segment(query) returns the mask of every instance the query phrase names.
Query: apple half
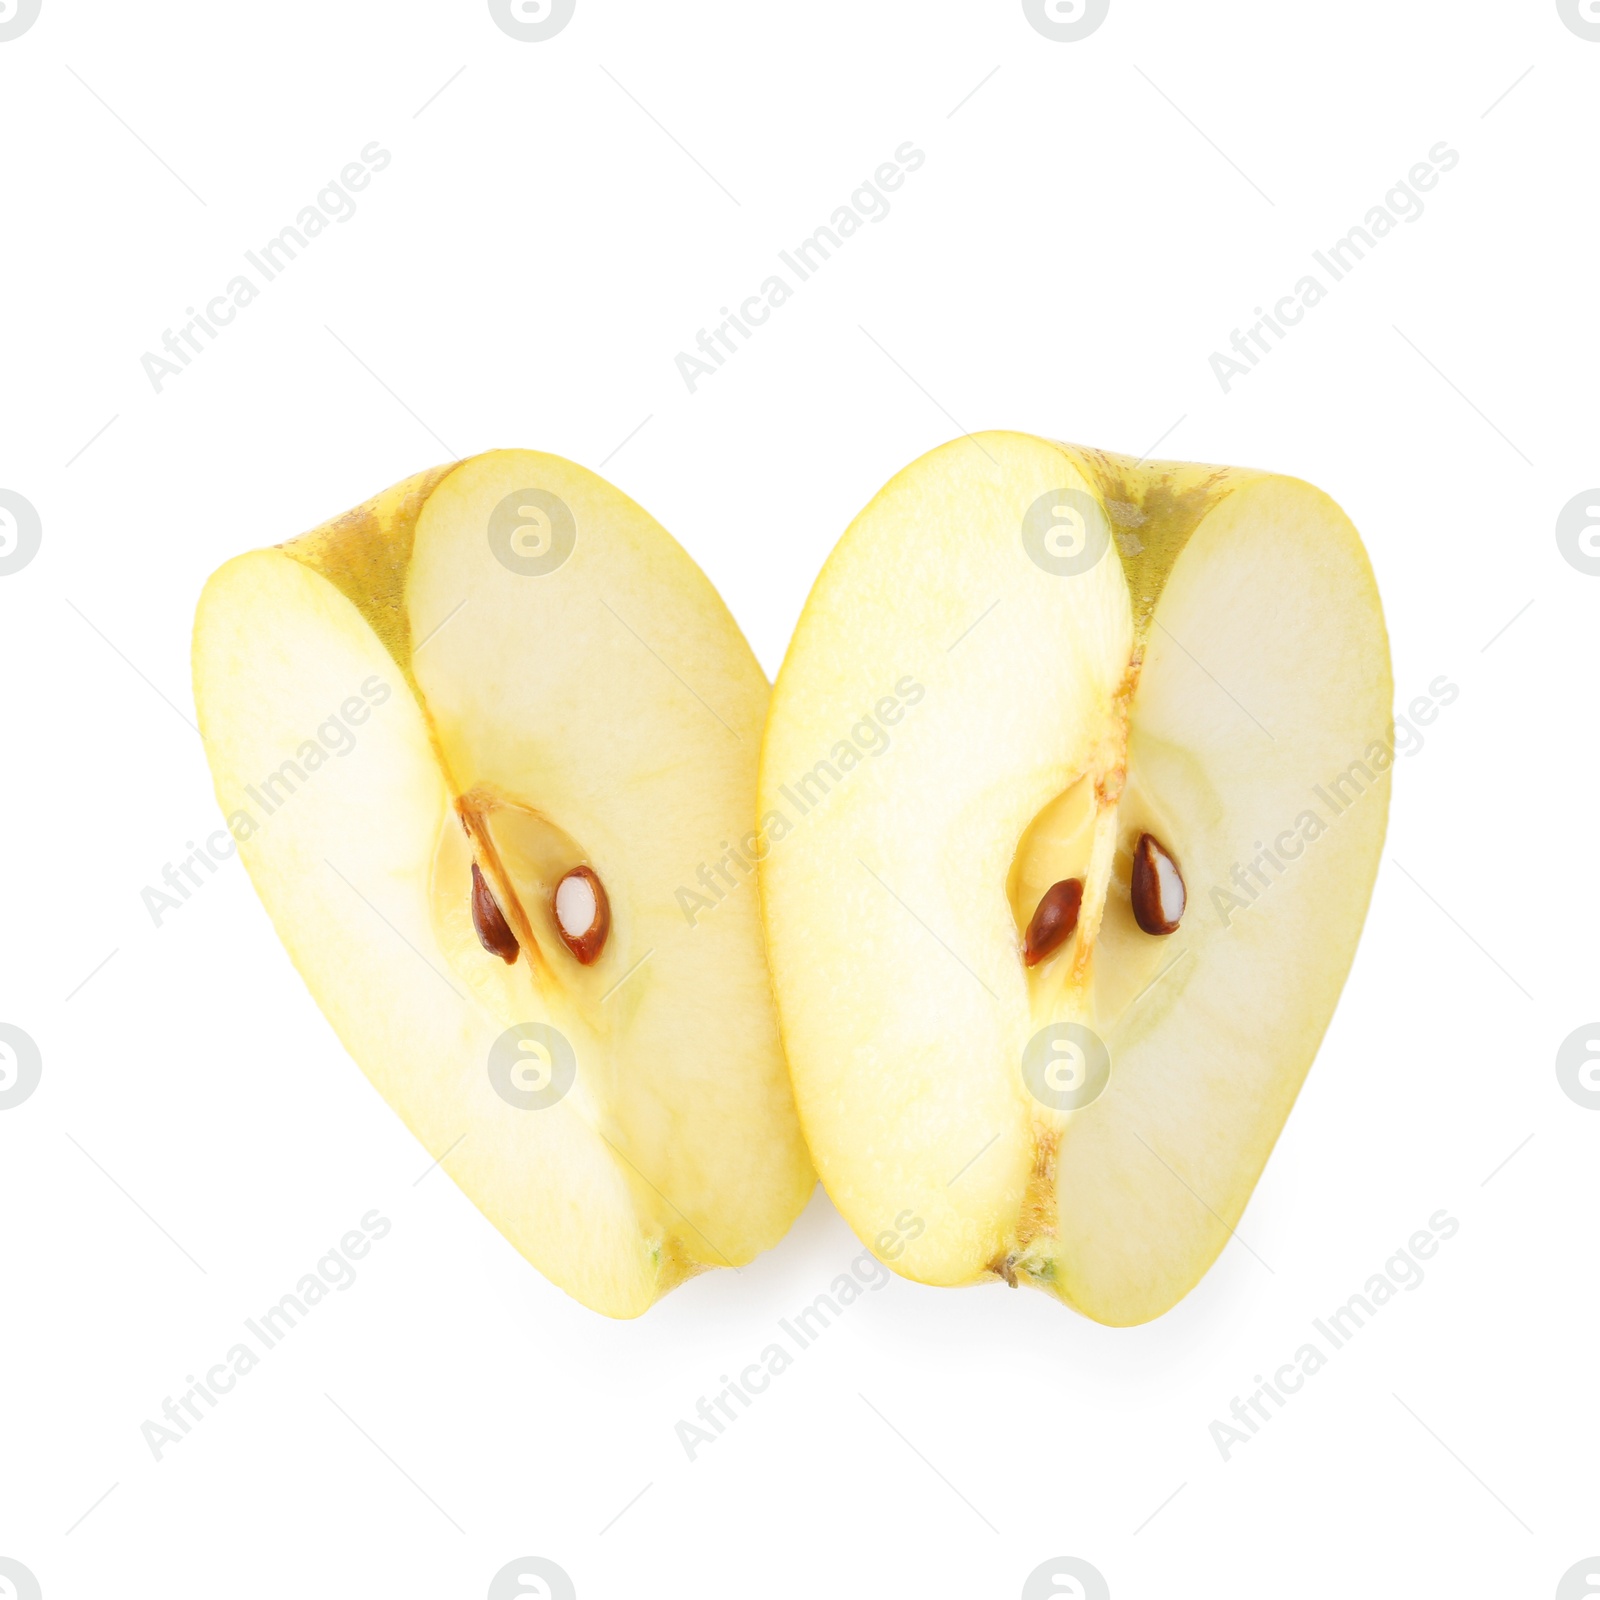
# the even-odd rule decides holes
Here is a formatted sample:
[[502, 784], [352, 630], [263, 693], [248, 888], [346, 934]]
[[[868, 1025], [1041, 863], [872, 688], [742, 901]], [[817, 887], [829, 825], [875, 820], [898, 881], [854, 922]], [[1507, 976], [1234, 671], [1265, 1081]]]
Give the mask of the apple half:
[[1357, 531], [1330, 498], [1303, 482], [1262, 472], [1135, 460], [1003, 431], [936, 448], [889, 481], [838, 542], [805, 607], [774, 691], [762, 759], [760, 801], [769, 845], [760, 869], [769, 958], [801, 1120], [822, 1182], [853, 1229], [902, 1273], [926, 1284], [1033, 1283], [1104, 1324], [1136, 1324], [1166, 1312], [1200, 1280], [1236, 1226], [1316, 1052], [1353, 959], [1381, 853], [1392, 756], [1390, 657], [1378, 591]]
[[765, 963], [756, 886], [732, 880], [710, 915], [685, 917], [680, 888], [750, 828], [768, 682], [707, 577], [647, 513], [596, 475], [550, 454], [499, 450], [418, 475], [298, 540], [231, 560], [210, 578], [198, 606], [193, 654], [196, 701], [218, 798], [283, 945], [350, 1054], [430, 1153], [521, 1253], [579, 1302], [615, 1317], [633, 1316], [696, 1271], [744, 1263], [784, 1235], [815, 1182], [794, 1114]]

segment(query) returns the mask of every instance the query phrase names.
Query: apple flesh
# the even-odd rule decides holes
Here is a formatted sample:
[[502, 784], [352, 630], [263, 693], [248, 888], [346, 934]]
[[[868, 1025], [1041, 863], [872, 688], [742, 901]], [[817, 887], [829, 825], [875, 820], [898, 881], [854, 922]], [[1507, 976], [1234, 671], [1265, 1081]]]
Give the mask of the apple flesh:
[[[613, 1316], [633, 1316], [694, 1272], [747, 1261], [783, 1236], [814, 1182], [796, 1121], [772, 1004], [754, 884], [692, 925], [675, 897], [698, 863], [749, 830], [768, 683], [708, 579], [653, 518], [602, 479], [554, 455], [500, 450], [412, 478], [299, 540], [232, 559], [206, 585], [193, 639], [196, 700], [220, 805], [232, 819], [250, 875], [295, 965], [351, 1055], [422, 1143], [519, 1251], [577, 1300]], [[319, 754], [318, 733], [354, 701], [354, 748]]]
[[[1307, 483], [1257, 472], [1134, 460], [1011, 433], [986, 433], [936, 449], [896, 476], [851, 525], [816, 582], [776, 685], [762, 758], [761, 811], [783, 810], [786, 794], [826, 792], [761, 864], [768, 951], [799, 1111], [818, 1171], [839, 1209], [869, 1247], [909, 1209], [926, 1225], [889, 1265], [922, 1283], [1028, 1282], [1105, 1324], [1141, 1323], [1171, 1308], [1202, 1276], [1236, 1226], [1319, 1045], [1354, 955], [1384, 838], [1392, 747], [1388, 642], [1374, 578], [1356, 531], [1334, 503]], [[846, 772], [831, 756], [841, 736], [907, 672], [927, 687], [879, 758]]]

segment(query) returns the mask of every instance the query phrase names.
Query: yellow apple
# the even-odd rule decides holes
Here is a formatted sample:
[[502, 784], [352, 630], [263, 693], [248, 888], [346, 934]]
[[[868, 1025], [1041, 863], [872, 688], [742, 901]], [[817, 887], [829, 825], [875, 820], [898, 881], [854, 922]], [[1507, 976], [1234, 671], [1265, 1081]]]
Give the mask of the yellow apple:
[[[1167, 1311], [1202, 1277], [1238, 1222], [1323, 1036], [1353, 958], [1380, 856], [1392, 759], [1390, 662], [1379, 593], [1356, 530], [1329, 497], [1301, 481], [1254, 471], [1147, 462], [996, 431], [936, 448], [892, 479], [844, 533], [809, 597], [775, 688], [762, 759], [760, 805], [774, 839], [760, 868], [770, 964], [802, 1123], [821, 1179], [864, 1243], [895, 1239], [890, 1265], [922, 1283], [1027, 1282], [1106, 1324], [1135, 1324]], [[896, 1220], [910, 1213], [924, 1226], [904, 1240]], [[884, 745], [850, 733], [879, 725]]]
[[676, 899], [686, 868], [750, 826], [768, 683], [706, 576], [647, 513], [596, 475], [550, 454], [499, 450], [413, 477], [298, 540], [230, 560], [206, 584], [194, 628], [194, 687], [218, 798], [283, 944], [346, 1048], [409, 1128], [519, 1251], [580, 1302], [614, 1316], [634, 1316], [692, 1273], [746, 1262], [782, 1237], [813, 1186], [782, 1058], [754, 887], [692, 925]]

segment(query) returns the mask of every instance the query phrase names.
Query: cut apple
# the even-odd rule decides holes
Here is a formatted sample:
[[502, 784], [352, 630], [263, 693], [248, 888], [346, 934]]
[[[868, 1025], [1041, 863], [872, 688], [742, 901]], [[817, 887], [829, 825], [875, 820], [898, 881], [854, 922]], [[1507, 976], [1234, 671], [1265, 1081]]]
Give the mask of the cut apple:
[[198, 608], [194, 646], [195, 697], [219, 800], [282, 942], [348, 1051], [431, 1154], [522, 1253], [575, 1299], [613, 1316], [634, 1316], [693, 1272], [747, 1261], [782, 1237], [813, 1185], [781, 1053], [754, 884], [728, 889], [714, 916], [687, 921], [676, 897], [698, 863], [750, 829], [768, 683], [706, 576], [651, 517], [599, 477], [553, 455], [501, 450], [417, 476], [297, 541], [233, 559], [210, 579]]
[[[910, 1211], [925, 1225], [889, 1252], [893, 1268], [923, 1283], [1031, 1282], [1105, 1324], [1138, 1324], [1169, 1309], [1201, 1278], [1236, 1226], [1321, 1041], [1351, 963], [1376, 873], [1387, 814], [1392, 690], [1386, 631], [1372, 572], [1354, 527], [1327, 496], [1297, 480], [1241, 470], [1142, 462], [1009, 433], [987, 433], [938, 448], [895, 477], [850, 526], [818, 579], [777, 680], [762, 759], [761, 808], [793, 824], [761, 864], [768, 951], [800, 1114], [820, 1176], [841, 1212], [870, 1247]], [[875, 759], [847, 765], [839, 743], [860, 718], [897, 722]], [[912, 707], [890, 693], [908, 675], [926, 690]]]

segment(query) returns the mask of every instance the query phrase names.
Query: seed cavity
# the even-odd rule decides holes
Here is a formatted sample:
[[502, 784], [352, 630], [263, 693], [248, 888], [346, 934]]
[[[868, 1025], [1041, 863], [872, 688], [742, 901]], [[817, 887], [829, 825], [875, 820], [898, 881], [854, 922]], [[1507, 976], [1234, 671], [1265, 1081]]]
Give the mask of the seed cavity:
[[1178, 928], [1186, 906], [1186, 888], [1176, 860], [1150, 833], [1142, 833], [1135, 847], [1131, 885], [1131, 903], [1135, 918], [1141, 930], [1151, 935], [1169, 935]]
[[473, 922], [480, 941], [486, 951], [498, 956], [509, 965], [518, 959], [519, 944], [508, 924], [492, 890], [482, 875], [475, 861], [472, 865], [472, 885], [471, 902]]
[[1029, 923], [1024, 940], [1025, 964], [1031, 968], [1053, 953], [1072, 935], [1077, 924], [1083, 895], [1083, 882], [1075, 878], [1057, 882], [1044, 894]]
[[609, 902], [601, 880], [587, 865], [573, 868], [558, 883], [553, 899], [553, 914], [560, 937], [580, 964], [590, 965], [600, 956], [610, 929]]

